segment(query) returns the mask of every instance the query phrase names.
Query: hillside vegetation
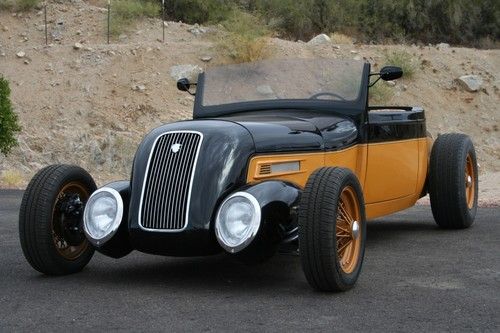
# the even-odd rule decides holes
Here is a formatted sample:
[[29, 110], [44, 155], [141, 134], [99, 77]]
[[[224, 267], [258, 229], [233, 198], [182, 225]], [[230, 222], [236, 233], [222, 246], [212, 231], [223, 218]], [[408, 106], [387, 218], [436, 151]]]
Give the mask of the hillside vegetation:
[[409, 42], [434, 43], [445, 42], [453, 44], [489, 48], [498, 47], [500, 35], [500, 1], [496, 0], [397, 0], [256, 0], [170, 0], [165, 2], [167, 11], [171, 18], [189, 23], [216, 23], [224, 21], [235, 11], [244, 11], [257, 17], [272, 30], [276, 31], [282, 37], [306, 40], [319, 33], [327, 33], [338, 32], [357, 37], [359, 42]]

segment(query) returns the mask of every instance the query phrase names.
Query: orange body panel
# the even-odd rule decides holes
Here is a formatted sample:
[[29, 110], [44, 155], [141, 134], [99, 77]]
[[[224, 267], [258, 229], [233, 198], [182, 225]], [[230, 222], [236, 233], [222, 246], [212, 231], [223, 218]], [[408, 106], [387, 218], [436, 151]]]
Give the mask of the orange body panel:
[[[265, 155], [254, 156], [250, 161], [247, 178], [248, 184], [272, 179], [292, 182], [303, 188], [312, 172], [317, 169], [324, 166], [335, 166], [348, 168], [356, 174], [362, 186], [365, 198], [366, 216], [370, 219], [392, 213], [413, 206], [419, 198], [424, 186], [427, 174], [428, 160], [428, 143], [426, 138], [383, 143], [368, 144], [360, 144], [341, 151], [329, 152]], [[285, 162], [300, 162], [300, 170], [265, 174], [260, 174], [261, 166], [266, 165]]]

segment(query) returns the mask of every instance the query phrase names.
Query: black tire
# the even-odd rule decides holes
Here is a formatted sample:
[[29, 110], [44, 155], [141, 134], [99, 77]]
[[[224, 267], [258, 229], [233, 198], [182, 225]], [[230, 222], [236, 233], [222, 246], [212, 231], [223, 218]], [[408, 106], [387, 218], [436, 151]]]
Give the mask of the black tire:
[[[309, 178], [301, 198], [299, 210], [299, 249], [303, 270], [310, 285], [315, 289], [321, 291], [346, 291], [354, 286], [360, 273], [364, 255], [366, 235], [366, 222], [363, 196], [361, 187], [357, 178], [350, 170], [341, 168], [322, 168], [315, 171]], [[337, 235], [339, 228], [345, 227], [339, 207], [344, 204], [344, 196], [345, 190], [349, 192], [352, 199], [357, 201], [357, 212], [354, 216], [358, 218], [359, 233], [355, 238], [351, 228], [350, 238], [352, 238], [354, 250], [357, 256], [349, 265], [353, 268], [346, 271], [342, 264], [344, 260], [339, 253], [342, 249], [341, 237], [348, 237], [345, 235]]]
[[467, 135], [455, 134], [445, 134], [438, 137], [433, 146], [430, 159], [429, 174], [429, 182], [428, 182], [431, 206], [432, 212], [436, 223], [442, 228], [460, 229], [470, 227], [474, 221], [477, 210], [478, 196], [478, 174], [476, 156], [475, 150], [472, 142]]
[[[27, 260], [34, 269], [42, 273], [50, 275], [61, 275], [74, 273], [82, 270], [94, 255], [94, 249], [81, 232], [81, 211], [75, 210], [69, 215], [61, 213], [61, 205], [66, 204], [72, 194], [78, 194], [83, 206], [90, 196], [96, 189], [95, 183], [91, 176], [80, 167], [67, 165], [51, 165], [41, 170], [32, 178], [24, 194], [21, 205], [19, 217], [19, 233], [22, 250]], [[66, 227], [71, 222], [72, 230]], [[78, 231], [74, 226], [79, 225]]]

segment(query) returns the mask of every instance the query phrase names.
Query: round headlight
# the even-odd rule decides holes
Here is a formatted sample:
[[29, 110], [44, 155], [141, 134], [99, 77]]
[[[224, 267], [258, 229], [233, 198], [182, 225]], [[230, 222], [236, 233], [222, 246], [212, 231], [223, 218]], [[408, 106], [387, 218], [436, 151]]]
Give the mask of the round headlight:
[[256, 235], [259, 229], [261, 220], [261, 211], [260, 206], [256, 198], [247, 192], [237, 192], [226, 199], [221, 205], [218, 211], [216, 219], [215, 228], [217, 239], [220, 245], [229, 252], [234, 253], [239, 252], [249, 245]]
[[93, 193], [87, 202], [84, 213], [84, 230], [87, 237], [91, 243], [97, 246], [101, 245], [111, 238], [116, 232], [122, 220], [123, 212], [123, 201], [119, 193], [114, 189], [104, 187]]

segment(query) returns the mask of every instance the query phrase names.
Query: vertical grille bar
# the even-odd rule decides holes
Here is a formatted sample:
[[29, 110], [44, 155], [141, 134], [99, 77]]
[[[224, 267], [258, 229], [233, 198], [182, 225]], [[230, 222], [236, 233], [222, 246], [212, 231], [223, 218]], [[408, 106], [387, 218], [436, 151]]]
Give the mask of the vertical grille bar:
[[157, 138], [152, 148], [147, 167], [141, 197], [141, 202], [139, 214], [139, 224], [146, 229], [165, 231], [180, 231], [186, 227], [193, 177], [202, 140], [202, 133], [187, 131], [177, 131], [163, 134]]

